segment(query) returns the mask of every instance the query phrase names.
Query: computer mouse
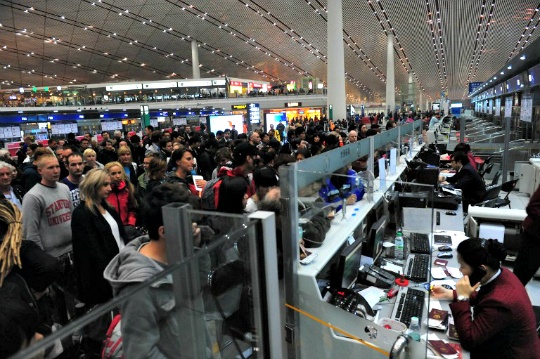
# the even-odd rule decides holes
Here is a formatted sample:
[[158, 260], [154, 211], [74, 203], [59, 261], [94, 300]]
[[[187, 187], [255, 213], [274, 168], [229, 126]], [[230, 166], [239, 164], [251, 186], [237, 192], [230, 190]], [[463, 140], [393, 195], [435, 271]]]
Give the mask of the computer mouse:
[[440, 252], [442, 253], [438, 253], [437, 256], [439, 258], [453, 258], [453, 254], [449, 252]]
[[452, 248], [449, 246], [440, 246], [439, 248], [438, 246], [438, 251], [443, 252], [447, 252], [452, 251]]

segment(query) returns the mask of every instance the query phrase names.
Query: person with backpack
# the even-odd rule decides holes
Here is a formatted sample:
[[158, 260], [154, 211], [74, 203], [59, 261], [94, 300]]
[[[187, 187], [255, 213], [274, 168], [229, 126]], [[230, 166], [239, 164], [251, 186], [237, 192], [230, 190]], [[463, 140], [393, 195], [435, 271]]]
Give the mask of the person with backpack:
[[[141, 290], [131, 293], [133, 289], [166, 269], [169, 265], [167, 257], [162, 207], [171, 203], [189, 203], [198, 208], [200, 207], [186, 187], [175, 183], [166, 183], [156, 187], [143, 199], [142, 210], [145, 226], [148, 230], [148, 235], [138, 237], [131, 242], [109, 263], [104, 272], [104, 277], [111, 284], [115, 298], [130, 293], [122, 303], [120, 308], [123, 357], [131, 359], [145, 358], [178, 358], [183, 353], [190, 353], [195, 341], [204, 339], [192, 337], [191, 332], [182, 328], [190, 321], [198, 321], [200, 326], [204, 326], [204, 317], [198, 313], [186, 310], [179, 303], [175, 303], [171, 276], [163, 277]], [[198, 249], [200, 245], [200, 229], [195, 226], [193, 228], [194, 248]], [[205, 274], [209, 272], [200, 270]]]
[[249, 176], [256, 167], [256, 161], [259, 156], [258, 148], [248, 142], [243, 142], [234, 147], [233, 154], [232, 169], [224, 166], [219, 169], [217, 176], [217, 178], [206, 183], [201, 196], [203, 210], [216, 210], [219, 205], [219, 191], [222, 183], [221, 178], [225, 176], [234, 177], [243, 177], [248, 184], [247, 193], [248, 198], [252, 196], [255, 192], [254, 186]]

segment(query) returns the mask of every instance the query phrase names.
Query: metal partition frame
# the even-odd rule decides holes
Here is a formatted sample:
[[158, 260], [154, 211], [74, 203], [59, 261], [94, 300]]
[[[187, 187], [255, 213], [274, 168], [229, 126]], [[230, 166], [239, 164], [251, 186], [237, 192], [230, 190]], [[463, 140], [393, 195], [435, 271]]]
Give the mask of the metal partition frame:
[[[279, 172], [283, 212], [282, 219], [285, 295], [286, 306], [299, 307], [300, 298], [298, 291], [299, 286], [297, 269], [299, 257], [298, 236], [297, 224], [299, 220], [298, 205], [298, 190], [319, 180], [331, 173], [363, 156], [369, 155], [368, 164], [368, 169], [372, 171], [374, 167], [373, 155], [376, 142], [379, 147], [390, 144], [398, 148], [402, 137], [409, 134], [413, 140], [422, 130], [423, 122], [419, 120], [412, 123], [403, 125], [382, 133], [310, 158], [303, 161], [280, 167]], [[286, 321], [285, 325], [287, 342], [293, 347], [289, 352], [289, 356], [294, 355], [294, 358], [300, 358], [300, 347], [297, 343], [301, 329], [296, 325], [299, 321], [299, 313], [289, 307], [286, 310]], [[309, 172], [311, 176], [301, 176], [301, 172]]]
[[[199, 260], [220, 246], [224, 239], [246, 236], [245, 241], [249, 241], [249, 258], [257, 258], [251, 261], [251, 277], [252, 298], [254, 305], [254, 326], [261, 329], [254, 338], [257, 344], [252, 350], [265, 358], [284, 358], [283, 333], [280, 317], [275, 315], [280, 302], [277, 274], [275, 223], [275, 214], [271, 212], [257, 212], [249, 216], [231, 215], [191, 210], [191, 205], [176, 203], [162, 207], [164, 229], [167, 234], [167, 256], [170, 264], [161, 272], [149, 280], [134, 287], [72, 322], [38, 342], [14, 355], [12, 359], [25, 359], [33, 356], [54, 345], [56, 341], [71, 337], [74, 333], [82, 331], [84, 327], [96, 321], [116, 308], [136, 293], [149, 287], [168, 276], [172, 276], [174, 300], [179, 309], [174, 315], [181, 319], [183, 338], [182, 342], [189, 341], [182, 349], [181, 358], [208, 358], [207, 333], [204, 323], [205, 310], [200, 296], [202, 284], [198, 272]], [[192, 219], [200, 215], [214, 215], [245, 218], [242, 226], [231, 228], [229, 232], [200, 250], [194, 250], [193, 245]]]

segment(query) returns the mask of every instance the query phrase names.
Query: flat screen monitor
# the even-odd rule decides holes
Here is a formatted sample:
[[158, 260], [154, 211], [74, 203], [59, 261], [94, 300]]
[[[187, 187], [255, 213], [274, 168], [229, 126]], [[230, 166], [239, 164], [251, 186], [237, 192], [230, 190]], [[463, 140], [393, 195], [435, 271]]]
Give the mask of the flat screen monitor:
[[235, 125], [235, 129], [236, 129], [238, 133], [243, 133], [243, 124], [244, 120], [243, 115], [231, 115], [217, 116], [211, 115], [209, 123], [209, 130], [215, 133], [219, 130], [223, 131], [227, 129], [232, 129], [232, 125]]
[[270, 128], [270, 124], [274, 124], [274, 129], [277, 129], [277, 125], [281, 122], [287, 127], [287, 121], [286, 114], [284, 113], [269, 113], [265, 115], [266, 124], [265, 128], [266, 132], [268, 132]]
[[338, 261], [332, 271], [332, 274], [330, 280], [330, 286], [335, 289], [346, 288], [352, 288], [356, 281], [358, 275], [361, 259], [363, 242], [364, 242], [363, 238], [358, 238], [353, 243], [342, 250], [340, 255]]
[[417, 170], [416, 178], [416, 182], [422, 184], [433, 185], [435, 188], [438, 184], [439, 170], [438, 166], [437, 168], [425, 168], [418, 171]]
[[387, 216], [382, 216], [377, 222], [373, 224], [370, 230], [369, 235], [369, 244], [372, 244], [368, 247], [372, 248], [372, 256], [375, 264], [378, 259], [384, 250], [383, 244], [385, 237], [385, 233], [387, 222]]

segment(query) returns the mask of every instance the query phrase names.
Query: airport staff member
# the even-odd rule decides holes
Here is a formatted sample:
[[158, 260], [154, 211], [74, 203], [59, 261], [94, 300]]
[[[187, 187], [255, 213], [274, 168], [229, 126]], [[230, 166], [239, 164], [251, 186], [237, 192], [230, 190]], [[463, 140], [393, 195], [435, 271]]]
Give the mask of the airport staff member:
[[457, 172], [453, 176], [447, 178], [442, 176], [438, 179], [444, 184], [450, 183], [456, 188], [462, 190], [463, 209], [464, 213], [467, 213], [469, 204], [476, 204], [482, 201], [486, 193], [485, 185], [483, 180], [476, 170], [470, 164], [468, 156], [465, 152], [458, 151], [453, 154], [451, 161], [451, 168]]
[[435, 113], [430, 120], [429, 125], [429, 129], [433, 129], [441, 122], [440, 115], [441, 117], [440, 113]]

